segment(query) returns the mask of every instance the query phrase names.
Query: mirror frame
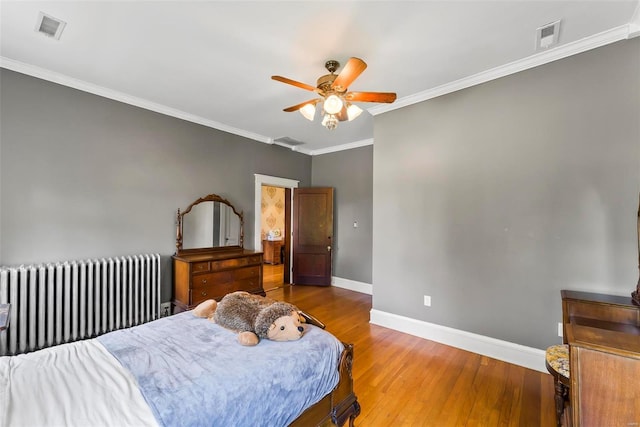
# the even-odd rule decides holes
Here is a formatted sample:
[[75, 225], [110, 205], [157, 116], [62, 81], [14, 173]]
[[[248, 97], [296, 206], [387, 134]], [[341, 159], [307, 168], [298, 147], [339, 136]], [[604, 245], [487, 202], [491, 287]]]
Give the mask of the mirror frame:
[[632, 299], [635, 304], [640, 306], [640, 201], [639, 199], [638, 218], [637, 226], [638, 242], [638, 257], [639, 277], [636, 289], [631, 293]]
[[[242, 211], [238, 212], [234, 206], [226, 199], [216, 194], [211, 194], [198, 199], [192, 203], [183, 211], [178, 208], [176, 219], [176, 255], [216, 251], [236, 251], [244, 248], [244, 224]], [[239, 218], [240, 228], [239, 245], [229, 246], [183, 249], [183, 217], [191, 211], [194, 206], [206, 202], [220, 202], [230, 207]]]

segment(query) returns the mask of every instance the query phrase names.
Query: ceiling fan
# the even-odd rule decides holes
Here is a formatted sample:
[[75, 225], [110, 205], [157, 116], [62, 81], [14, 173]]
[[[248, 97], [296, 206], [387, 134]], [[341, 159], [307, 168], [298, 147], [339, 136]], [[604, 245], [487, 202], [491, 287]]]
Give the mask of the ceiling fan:
[[329, 73], [318, 78], [316, 87], [280, 76], [272, 76], [271, 79], [317, 93], [320, 97], [283, 109], [287, 112], [300, 111], [303, 116], [313, 122], [317, 104], [322, 102], [323, 125], [331, 130], [336, 128], [339, 121], [352, 120], [361, 114], [363, 110], [351, 102], [364, 102], [391, 103], [395, 101], [397, 94], [388, 92], [356, 92], [348, 91], [349, 85], [366, 69], [367, 64], [359, 58], [351, 57], [338, 75], [334, 73], [341, 66], [337, 60], [329, 60], [324, 64]]

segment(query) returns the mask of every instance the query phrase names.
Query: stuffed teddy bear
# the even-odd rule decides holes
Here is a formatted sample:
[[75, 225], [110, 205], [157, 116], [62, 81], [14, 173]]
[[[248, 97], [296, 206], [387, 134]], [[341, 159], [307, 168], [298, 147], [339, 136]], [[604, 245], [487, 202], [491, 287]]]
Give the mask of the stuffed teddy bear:
[[304, 330], [300, 320], [304, 320], [299, 311], [294, 305], [239, 291], [225, 295], [219, 303], [212, 299], [204, 301], [194, 308], [192, 312], [196, 317], [207, 318], [217, 324], [238, 333], [238, 340], [241, 345], [252, 346], [258, 344], [259, 340], [264, 338], [276, 341], [288, 341], [297, 340], [302, 337]]

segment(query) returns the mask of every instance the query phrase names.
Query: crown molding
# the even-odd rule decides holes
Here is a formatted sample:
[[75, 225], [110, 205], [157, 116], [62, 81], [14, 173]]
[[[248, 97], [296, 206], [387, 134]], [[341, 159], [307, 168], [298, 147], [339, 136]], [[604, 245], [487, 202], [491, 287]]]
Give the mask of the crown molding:
[[212, 128], [268, 144], [281, 146], [310, 156], [344, 150], [372, 144], [374, 140], [366, 140], [315, 151], [298, 146], [292, 146], [283, 143], [275, 142], [273, 138], [258, 134], [210, 120], [140, 98], [135, 97], [64, 75], [8, 58], [0, 56], [0, 67], [51, 82], [120, 102], [166, 115]]
[[[367, 111], [374, 116], [415, 104], [532, 68], [622, 40], [640, 36], [640, 0], [633, 17], [629, 23], [578, 41], [559, 46], [549, 51], [541, 52], [526, 58], [420, 92], [400, 98], [392, 104], [384, 104], [369, 108]], [[100, 96], [173, 117], [264, 143], [274, 144], [273, 138], [223, 124], [143, 99], [135, 97], [41, 68], [0, 56], [0, 67]], [[297, 152], [312, 156], [347, 150], [373, 144], [373, 138], [317, 150], [312, 150], [297, 146], [275, 143]]]
[[640, 0], [639, 0], [636, 9], [632, 18], [629, 24], [629, 33], [628, 38], [632, 38], [635, 37], [640, 36]]
[[280, 146], [286, 148], [290, 149], [292, 151], [299, 152], [308, 155], [312, 156], [312, 151], [304, 148], [299, 145], [292, 145], [282, 142], [273, 140], [272, 144]]
[[210, 120], [156, 103], [140, 98], [129, 95], [93, 84], [61, 74], [0, 56], [0, 67], [69, 87], [82, 91], [166, 115], [244, 137], [250, 139], [269, 144], [273, 144], [272, 138]]
[[637, 10], [634, 22], [564, 45], [559, 46], [548, 51], [535, 54], [521, 60], [516, 61], [467, 77], [424, 91], [401, 98], [392, 104], [385, 104], [367, 109], [374, 116], [411, 105], [500, 78], [571, 56], [609, 44], [639, 35], [640, 25], [640, 19]]
[[323, 149], [315, 150], [310, 151], [310, 155], [314, 156], [315, 155], [319, 155], [342, 151], [362, 147], [364, 146], [373, 145], [374, 141], [372, 137], [368, 139], [366, 139], [354, 142], [341, 145], [334, 146]]

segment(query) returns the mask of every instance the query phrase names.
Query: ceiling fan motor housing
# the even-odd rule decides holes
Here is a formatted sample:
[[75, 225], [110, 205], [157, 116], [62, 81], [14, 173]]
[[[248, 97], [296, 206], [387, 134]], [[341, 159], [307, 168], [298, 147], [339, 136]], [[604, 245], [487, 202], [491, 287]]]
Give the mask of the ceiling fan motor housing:
[[[348, 92], [348, 86], [367, 68], [367, 64], [359, 58], [351, 57], [338, 75], [334, 72], [341, 66], [337, 60], [329, 60], [325, 62], [325, 66], [329, 73], [318, 78], [316, 87], [280, 76], [272, 76], [272, 79], [287, 84], [318, 94], [321, 98], [312, 99], [284, 109], [285, 112], [301, 111], [305, 118], [312, 121], [316, 104], [323, 102], [323, 109], [330, 110], [324, 119], [334, 118], [338, 121], [351, 120], [358, 116], [360, 112], [354, 112], [357, 107], [352, 102], [379, 102], [390, 103], [395, 101], [396, 93], [376, 92]], [[335, 128], [328, 123], [322, 123], [329, 128]], [[342, 108], [338, 111], [338, 102]], [[332, 108], [332, 103], [336, 105]], [[328, 106], [327, 101], [330, 101]]]
[[317, 88], [321, 90], [322, 92], [326, 93], [332, 91], [336, 91], [331, 86], [336, 78], [337, 78], [337, 74], [329, 74], [321, 76], [317, 80]]
[[338, 61], [334, 60], [328, 60], [325, 64], [325, 68], [331, 73], [333, 74], [338, 69], [340, 65]]
[[332, 84], [338, 76], [334, 73], [340, 66], [339, 62], [335, 60], [329, 60], [325, 62], [325, 67], [331, 74], [323, 75], [317, 79], [317, 88], [321, 91], [325, 93], [332, 92], [343, 94], [346, 92], [346, 88], [343, 90], [338, 90], [342, 88], [332, 88]]

